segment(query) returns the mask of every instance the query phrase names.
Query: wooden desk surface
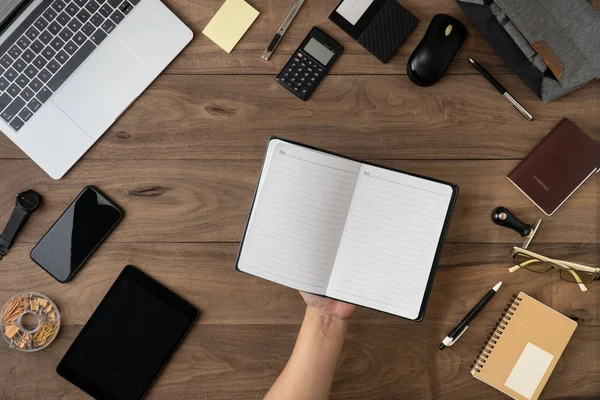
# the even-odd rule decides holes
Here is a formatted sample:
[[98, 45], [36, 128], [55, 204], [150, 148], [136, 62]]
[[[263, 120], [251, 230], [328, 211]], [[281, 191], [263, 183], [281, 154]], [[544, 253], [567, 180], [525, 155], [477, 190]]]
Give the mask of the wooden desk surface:
[[[0, 399], [79, 399], [87, 396], [55, 374], [55, 366], [125, 264], [135, 264], [188, 299], [203, 311], [201, 318], [151, 390], [148, 399], [261, 399], [278, 375], [290, 355], [306, 307], [296, 291], [234, 271], [234, 264], [268, 136], [278, 135], [352, 156], [455, 182], [462, 189], [425, 318], [420, 324], [361, 308], [352, 320], [331, 395], [332, 399], [504, 399], [502, 394], [471, 377], [470, 367], [512, 292], [524, 291], [579, 322], [579, 326], [541, 397], [545, 399], [597, 399], [600, 395], [600, 283], [594, 282], [586, 294], [554, 273], [539, 275], [525, 271], [509, 274], [511, 246], [521, 243], [518, 235], [493, 225], [488, 218], [493, 207], [504, 204], [528, 223], [543, 215], [505, 179], [505, 175], [566, 115], [596, 139], [600, 139], [600, 81], [552, 103], [544, 105], [500, 60], [467, 20], [453, 0], [401, 0], [402, 4], [422, 21], [391, 62], [384, 66], [327, 19], [338, 0], [308, 0], [270, 61], [263, 64], [259, 58], [293, 1], [251, 0], [261, 15], [229, 56], [200, 33], [223, 0], [167, 0], [167, 5], [195, 31], [194, 40], [62, 181], [52, 181], [4, 136], [0, 136], [0, 226], [7, 222], [17, 192], [32, 187], [45, 196], [45, 206], [33, 216], [8, 256], [0, 262], [0, 303], [19, 292], [32, 290], [44, 293], [56, 302], [64, 319], [58, 339], [49, 348], [34, 354], [20, 353], [0, 344]], [[58, 284], [28, 258], [31, 248], [86, 184], [96, 184], [126, 210], [126, 219], [70, 284]], [[600, 265], [600, 188], [598, 176], [586, 183], [553, 217], [545, 219], [531, 249], [558, 258]], [[418, 88], [404, 75], [407, 58], [422, 37], [433, 14], [448, 13], [466, 23], [470, 35], [443, 80], [431, 88]], [[312, 26], [317, 24], [341, 42], [346, 50], [309, 102], [299, 101], [275, 82], [275, 76]], [[437, 348], [441, 339], [490, 286], [501, 280], [506, 284], [456, 345], [441, 352]], [[527, 122], [468, 64], [468, 55], [483, 63], [537, 119]]]

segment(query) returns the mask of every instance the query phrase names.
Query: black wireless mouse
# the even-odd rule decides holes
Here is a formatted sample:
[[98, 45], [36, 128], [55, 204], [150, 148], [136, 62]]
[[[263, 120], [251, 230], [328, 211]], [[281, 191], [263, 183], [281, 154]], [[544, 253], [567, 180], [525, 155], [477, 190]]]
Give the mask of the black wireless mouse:
[[409, 58], [407, 66], [407, 74], [411, 81], [417, 85], [422, 86], [430, 86], [438, 82], [446, 72], [451, 62], [466, 38], [467, 36], [467, 31], [464, 25], [456, 19], [448, 15], [442, 14], [438, 14], [433, 17], [423, 38]]

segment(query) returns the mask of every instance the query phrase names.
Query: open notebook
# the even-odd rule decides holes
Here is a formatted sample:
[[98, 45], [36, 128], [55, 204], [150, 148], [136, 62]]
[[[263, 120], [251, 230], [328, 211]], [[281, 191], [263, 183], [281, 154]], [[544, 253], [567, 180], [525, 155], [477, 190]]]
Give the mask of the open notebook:
[[428, 178], [380, 167], [273, 137], [269, 143], [255, 197], [237, 261], [238, 270], [300, 290], [337, 299], [415, 320], [422, 320], [434, 274], [458, 191], [455, 185]]

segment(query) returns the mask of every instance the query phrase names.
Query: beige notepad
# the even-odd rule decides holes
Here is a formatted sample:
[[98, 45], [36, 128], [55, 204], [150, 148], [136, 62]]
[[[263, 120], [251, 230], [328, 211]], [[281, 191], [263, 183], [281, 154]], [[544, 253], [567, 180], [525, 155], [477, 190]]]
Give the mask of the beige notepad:
[[260, 13], [244, 0], [226, 0], [218, 11], [203, 31], [204, 34], [228, 53], [230, 53], [255, 20]]
[[473, 376], [515, 399], [537, 400], [576, 328], [577, 323], [522, 292], [514, 297], [499, 321], [484, 349], [476, 361], [471, 372]]

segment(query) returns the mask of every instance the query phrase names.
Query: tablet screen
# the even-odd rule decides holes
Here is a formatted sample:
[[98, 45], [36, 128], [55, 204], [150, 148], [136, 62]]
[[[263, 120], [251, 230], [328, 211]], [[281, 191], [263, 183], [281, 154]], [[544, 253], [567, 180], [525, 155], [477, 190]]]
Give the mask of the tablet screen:
[[187, 332], [197, 317], [197, 311], [189, 304], [140, 271], [132, 267], [126, 267], [85, 326], [57, 368], [59, 373], [96, 398], [126, 400], [142, 398]]

